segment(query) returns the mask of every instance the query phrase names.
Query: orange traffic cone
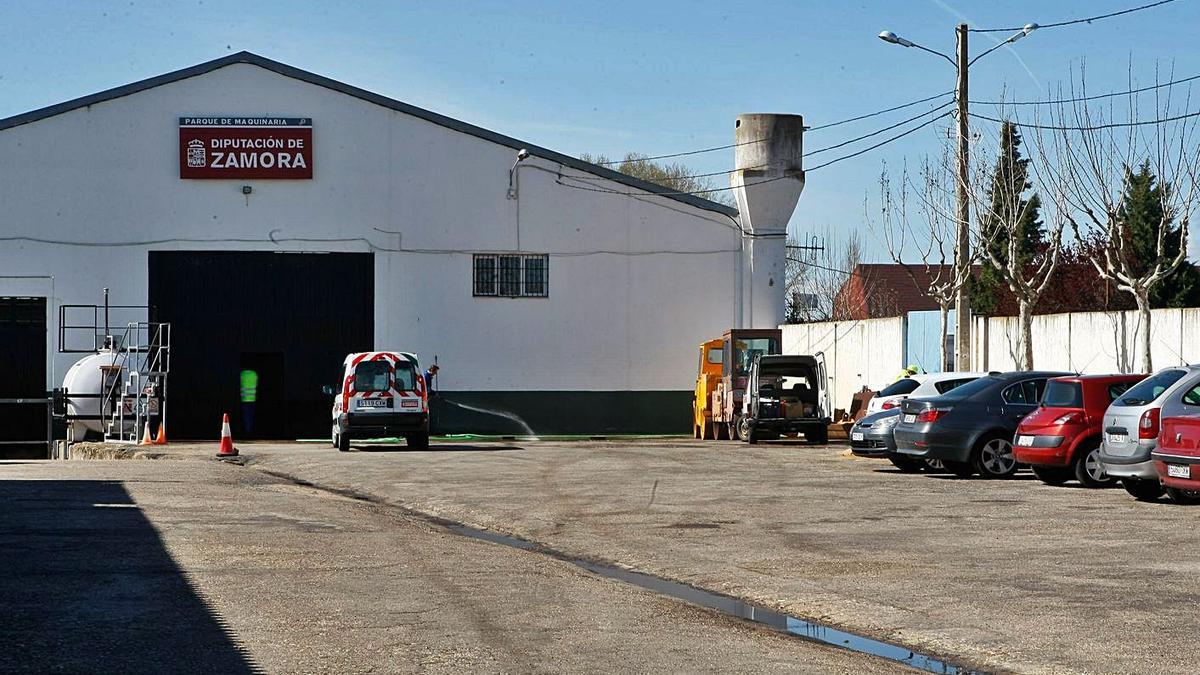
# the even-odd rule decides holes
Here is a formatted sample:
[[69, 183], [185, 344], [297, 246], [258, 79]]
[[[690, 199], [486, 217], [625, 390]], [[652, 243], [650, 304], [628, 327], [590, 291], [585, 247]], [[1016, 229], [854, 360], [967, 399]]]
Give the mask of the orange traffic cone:
[[220, 445], [217, 455], [218, 458], [233, 457], [238, 455], [238, 451], [233, 445], [228, 414], [226, 413], [223, 417]]
[[168, 444], [165, 427], [165, 422], [160, 422], [158, 434], [154, 442], [155, 445], [166, 445]]
[[153, 440], [151, 436], [149, 422], [147, 421], [144, 428], [144, 433], [139, 445], [153, 445]]

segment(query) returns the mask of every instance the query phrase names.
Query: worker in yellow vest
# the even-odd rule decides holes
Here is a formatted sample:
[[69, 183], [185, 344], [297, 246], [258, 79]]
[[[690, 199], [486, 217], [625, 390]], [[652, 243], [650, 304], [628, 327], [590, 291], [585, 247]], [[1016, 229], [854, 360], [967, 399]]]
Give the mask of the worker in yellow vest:
[[242, 424], [244, 433], [248, 436], [252, 435], [254, 431], [254, 412], [256, 403], [258, 382], [258, 373], [251, 369], [243, 369], [240, 374], [240, 396], [242, 415]]

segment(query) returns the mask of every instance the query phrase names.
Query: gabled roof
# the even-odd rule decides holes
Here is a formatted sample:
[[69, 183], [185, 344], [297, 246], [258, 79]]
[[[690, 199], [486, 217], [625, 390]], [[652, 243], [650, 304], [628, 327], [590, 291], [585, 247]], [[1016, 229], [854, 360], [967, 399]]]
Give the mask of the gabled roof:
[[0, 120], [0, 131], [37, 121], [77, 109], [140, 92], [155, 87], [202, 75], [227, 66], [240, 63], [255, 65], [278, 74], [323, 87], [463, 133], [518, 150], [524, 148], [533, 155], [608, 179], [636, 189], [658, 194], [698, 208], [731, 216], [737, 216], [736, 209], [690, 194], [678, 194], [671, 188], [646, 181], [430, 111], [245, 51], [186, 68]]
[[[855, 266], [851, 276], [841, 287], [835, 296], [839, 315], [844, 318], [863, 319], [905, 315], [910, 312], [938, 310], [938, 305], [923, 292], [932, 284], [932, 280], [941, 270], [944, 279], [949, 270], [949, 266], [925, 268], [924, 264], [871, 264], [861, 263]], [[981, 267], [975, 264], [972, 273], [977, 275]]]

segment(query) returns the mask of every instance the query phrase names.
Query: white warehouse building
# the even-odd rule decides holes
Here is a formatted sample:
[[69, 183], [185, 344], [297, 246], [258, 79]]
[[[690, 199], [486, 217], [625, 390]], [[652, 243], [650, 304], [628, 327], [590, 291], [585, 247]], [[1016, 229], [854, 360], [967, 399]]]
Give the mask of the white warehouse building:
[[[172, 323], [171, 437], [214, 437], [222, 414], [238, 408], [239, 371], [251, 367], [259, 374], [257, 427], [263, 437], [293, 438], [327, 435], [329, 400], [320, 387], [334, 382], [345, 353], [378, 349], [409, 351], [439, 366], [436, 431], [520, 433], [517, 416], [538, 433], [688, 432], [698, 344], [733, 327], [776, 327], [783, 314], [783, 231], [744, 238], [753, 225], [735, 209], [644, 181], [243, 51], [203, 64], [0, 121], [0, 332], [15, 372], [0, 382], [0, 399], [53, 389], [80, 354], [61, 351], [92, 340], [102, 321], [90, 308], [110, 288], [113, 325], [140, 319]], [[27, 414], [0, 407], [10, 421]]]

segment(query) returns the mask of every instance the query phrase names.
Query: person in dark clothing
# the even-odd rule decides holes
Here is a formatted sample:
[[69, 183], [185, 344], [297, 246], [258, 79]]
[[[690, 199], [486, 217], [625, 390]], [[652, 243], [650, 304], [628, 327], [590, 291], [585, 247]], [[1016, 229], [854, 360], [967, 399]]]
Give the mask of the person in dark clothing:
[[440, 369], [436, 363], [431, 365], [424, 375], [425, 385], [426, 390], [429, 395], [433, 395], [435, 392], [435, 379], [437, 374]]

